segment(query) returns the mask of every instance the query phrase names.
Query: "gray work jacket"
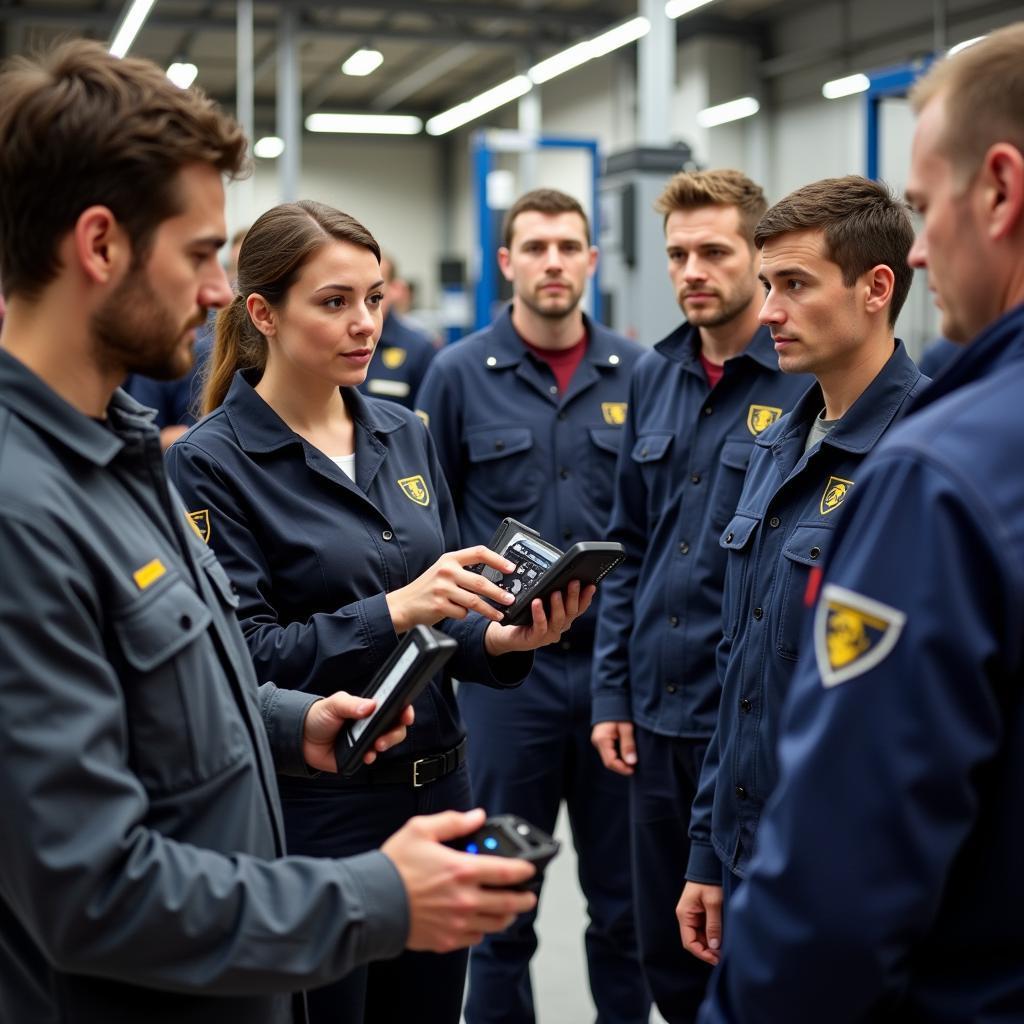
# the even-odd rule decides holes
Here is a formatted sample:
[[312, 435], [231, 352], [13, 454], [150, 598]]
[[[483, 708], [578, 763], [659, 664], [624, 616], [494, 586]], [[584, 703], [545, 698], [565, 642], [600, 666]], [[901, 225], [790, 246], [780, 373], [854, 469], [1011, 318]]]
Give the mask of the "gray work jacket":
[[336, 979], [357, 964], [399, 954], [408, 932], [408, 911], [402, 882], [390, 861], [378, 851], [343, 861], [285, 857], [274, 769], [304, 775], [300, 736], [311, 695], [257, 685], [235, 614], [231, 584], [165, 478], [157, 433], [139, 405], [118, 391], [102, 424], [77, 412], [9, 353], [0, 350], [0, 1020], [6, 1022], [161, 1022], [269, 1024], [303, 1019], [302, 1001], [288, 994]]

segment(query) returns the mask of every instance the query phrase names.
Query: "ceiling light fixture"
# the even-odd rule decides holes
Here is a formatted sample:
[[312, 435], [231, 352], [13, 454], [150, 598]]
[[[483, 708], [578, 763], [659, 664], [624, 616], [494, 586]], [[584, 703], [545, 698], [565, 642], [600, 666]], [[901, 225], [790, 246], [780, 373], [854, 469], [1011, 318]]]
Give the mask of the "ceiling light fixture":
[[748, 96], [706, 108], [697, 113], [697, 122], [702, 128], [714, 127], [754, 115], [759, 111], [760, 105], [756, 99]]
[[155, 0], [134, 0], [126, 10], [115, 32], [108, 51], [116, 57], [120, 58], [125, 56], [154, 5]]
[[167, 68], [166, 75], [169, 80], [175, 85], [181, 89], [187, 89], [195, 80], [198, 74], [198, 68], [194, 63], [188, 62], [174, 62]]
[[857, 73], [826, 82], [822, 87], [822, 95], [827, 99], [836, 99], [867, 91], [871, 85], [869, 77], [862, 73]]
[[342, 64], [341, 69], [344, 74], [356, 77], [364, 77], [376, 70], [383, 62], [383, 53], [374, 49], [362, 48], [357, 50]]
[[664, 10], [666, 15], [670, 18], [674, 19], [690, 13], [712, 2], [712, 0], [667, 0]]
[[429, 119], [426, 123], [426, 130], [428, 134], [435, 136], [443, 135], [464, 125], [522, 96], [531, 90], [532, 84], [527, 75], [518, 75], [464, 102]]
[[647, 18], [637, 17], [616, 26], [599, 35], [571, 46], [529, 68], [528, 75], [533, 84], [541, 84], [589, 61], [607, 54], [641, 38], [650, 31], [651, 25]]
[[385, 134], [400, 135], [416, 135], [422, 130], [423, 122], [419, 117], [407, 115], [334, 113], [315, 113], [308, 116], [305, 121], [305, 126], [309, 131], [317, 133]]
[[284, 140], [276, 136], [266, 136], [259, 139], [255, 144], [253, 148], [254, 155], [259, 158], [266, 159], [275, 159], [283, 153], [285, 146]]

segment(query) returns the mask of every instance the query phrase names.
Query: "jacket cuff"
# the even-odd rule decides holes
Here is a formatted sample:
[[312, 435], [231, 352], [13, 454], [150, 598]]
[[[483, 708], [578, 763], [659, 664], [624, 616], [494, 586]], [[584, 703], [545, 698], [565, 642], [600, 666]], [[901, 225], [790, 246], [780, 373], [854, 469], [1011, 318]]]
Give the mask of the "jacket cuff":
[[689, 858], [685, 875], [687, 880], [703, 884], [722, 885], [723, 879], [723, 864], [712, 846], [704, 843], [695, 841], [691, 838]]
[[277, 772], [281, 774], [308, 777], [317, 773], [306, 764], [303, 755], [304, 724], [309, 708], [321, 697], [302, 691], [279, 688], [272, 683], [265, 683], [260, 688], [260, 701], [262, 718], [272, 751]]
[[407, 895], [401, 877], [392, 861], [379, 850], [345, 858], [337, 863], [361, 893], [364, 925], [356, 957], [357, 964], [396, 957], [403, 951], [409, 935], [410, 919]]
[[485, 635], [491, 621], [476, 613], [472, 613], [466, 622], [470, 624], [469, 635], [460, 652], [463, 656], [453, 674], [463, 681], [475, 682], [496, 688], [511, 688], [520, 685], [534, 668], [534, 652], [511, 652], [493, 657], [487, 653]]
[[633, 721], [633, 717], [630, 697], [628, 691], [612, 691], [602, 690], [592, 695], [591, 726], [608, 721]]
[[392, 620], [385, 593], [382, 592], [360, 601], [360, 619], [367, 633], [368, 641], [367, 645], [382, 662], [398, 645], [399, 639]]

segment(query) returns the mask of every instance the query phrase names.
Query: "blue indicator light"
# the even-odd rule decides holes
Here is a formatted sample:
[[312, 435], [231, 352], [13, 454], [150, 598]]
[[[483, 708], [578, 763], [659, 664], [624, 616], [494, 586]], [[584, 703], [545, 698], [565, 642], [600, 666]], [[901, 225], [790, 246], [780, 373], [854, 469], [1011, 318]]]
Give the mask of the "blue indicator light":
[[479, 853], [479, 847], [474, 843], [469, 843], [466, 847], [466, 852], [474, 855]]
[[489, 850], [493, 850], [497, 849], [498, 845], [498, 840], [493, 837], [488, 837], [484, 839], [484, 846]]

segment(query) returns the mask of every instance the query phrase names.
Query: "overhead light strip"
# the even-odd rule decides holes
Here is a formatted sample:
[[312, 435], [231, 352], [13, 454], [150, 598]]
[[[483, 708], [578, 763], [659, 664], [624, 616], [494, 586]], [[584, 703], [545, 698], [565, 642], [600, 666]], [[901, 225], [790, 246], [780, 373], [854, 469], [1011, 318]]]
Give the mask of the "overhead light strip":
[[664, 10], [667, 17], [674, 19], [688, 14], [712, 2], [712, 0], [667, 0]]
[[331, 113], [315, 113], [308, 116], [304, 122], [308, 131], [320, 133], [377, 134], [404, 135], [416, 135], [422, 130], [423, 122], [419, 117], [408, 115]]
[[845, 77], [826, 82], [822, 87], [822, 95], [827, 99], [835, 99], [857, 94], [869, 90], [871, 82], [868, 76], [862, 73], [856, 73]]
[[198, 68], [194, 63], [188, 62], [174, 62], [167, 68], [166, 75], [169, 80], [175, 85], [181, 89], [186, 89], [193, 84], [198, 74]]
[[590, 39], [585, 40], [559, 52], [531, 67], [527, 75], [534, 84], [542, 84], [565, 72], [596, 58], [603, 56], [641, 38], [649, 32], [651, 27], [650, 21], [644, 17], [637, 17], [616, 26]]
[[384, 60], [382, 52], [374, 49], [361, 48], [350, 55], [344, 62], [341, 67], [342, 72], [347, 76], [362, 77], [367, 76], [380, 67]]
[[435, 136], [443, 135], [464, 125], [526, 94], [533, 86], [527, 75], [518, 75], [426, 121], [426, 130], [428, 134]]
[[697, 113], [697, 121], [700, 126], [707, 128], [721, 125], [754, 115], [759, 111], [760, 105], [756, 99], [748, 96], [739, 98], [725, 103], [703, 109]]
[[115, 32], [113, 40], [110, 45], [109, 52], [116, 57], [124, 57], [127, 53], [154, 5], [155, 0], [133, 0]]

